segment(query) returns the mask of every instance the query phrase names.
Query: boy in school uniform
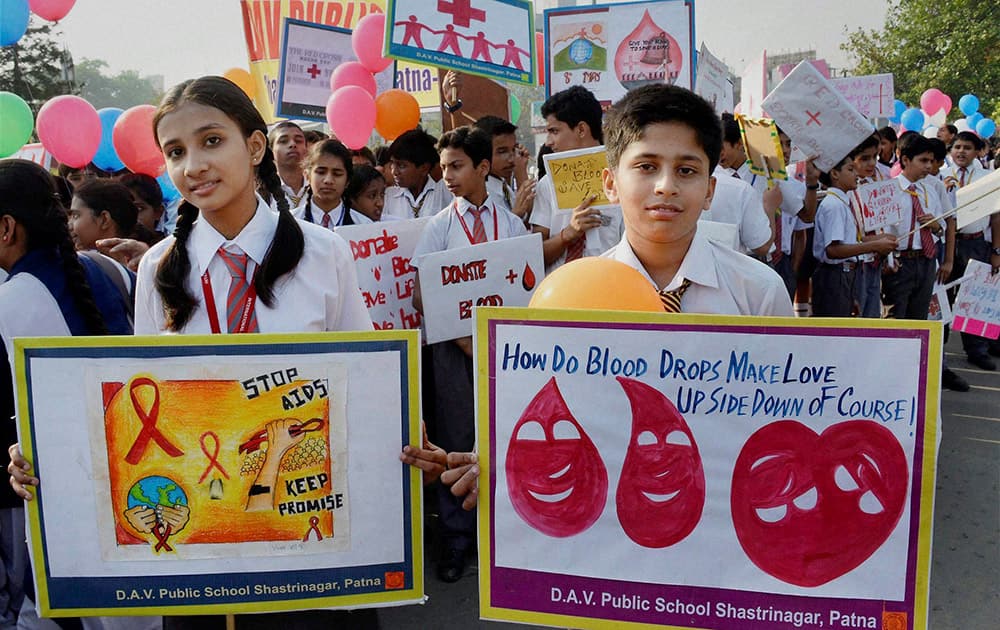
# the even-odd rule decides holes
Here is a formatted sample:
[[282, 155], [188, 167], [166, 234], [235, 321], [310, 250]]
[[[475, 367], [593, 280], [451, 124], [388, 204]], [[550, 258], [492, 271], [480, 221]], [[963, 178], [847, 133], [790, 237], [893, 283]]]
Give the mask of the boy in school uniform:
[[812, 308], [813, 316], [848, 317], [861, 312], [858, 296], [858, 281], [863, 262], [860, 257], [867, 254], [892, 252], [896, 246], [896, 239], [892, 234], [866, 235], [859, 217], [852, 207], [850, 194], [857, 188], [857, 178], [853, 161], [850, 155], [845, 157], [828, 172], [821, 174], [820, 180], [827, 188], [826, 195], [820, 205], [815, 218], [813, 252], [819, 263], [812, 277], [813, 287]]
[[[487, 192], [486, 182], [492, 154], [492, 140], [484, 131], [466, 126], [445, 133], [438, 143], [444, 182], [454, 199], [428, 222], [414, 251], [412, 264], [420, 270], [420, 258], [430, 253], [471, 246], [481, 243], [528, 234], [521, 219], [503, 207], [502, 202]], [[472, 347], [471, 336], [430, 345], [429, 358], [433, 391], [426, 393], [431, 398], [428, 425], [431, 440], [447, 451], [472, 451], [475, 439]], [[438, 495], [443, 547], [437, 570], [440, 578], [448, 583], [456, 581], [463, 575], [467, 552], [475, 546], [475, 516], [462, 509], [460, 501], [445, 488]], [[414, 306], [423, 313], [423, 303], [418, 271], [414, 297]]]
[[516, 133], [517, 127], [511, 122], [492, 115], [480, 117], [473, 125], [491, 135], [493, 150], [491, 161], [491, 170], [487, 180], [487, 190], [494, 198], [503, 203], [504, 207], [527, 222], [530, 216], [535, 194], [535, 182], [527, 180], [527, 164], [529, 157], [526, 150], [517, 143]]
[[[590, 207], [594, 197], [585, 198], [572, 212], [559, 211], [556, 205], [556, 197], [551, 178], [548, 174], [539, 180], [531, 219], [532, 230], [542, 234], [544, 259], [548, 274], [563, 264], [581, 257], [599, 255], [618, 241], [622, 232], [621, 210], [616, 207], [599, 210]], [[542, 104], [541, 112], [546, 121], [546, 145], [553, 153], [600, 146], [604, 140], [601, 127], [603, 113], [600, 104], [590, 91], [580, 86], [573, 86], [552, 96]]]
[[[308, 182], [305, 176], [302, 164], [307, 152], [305, 136], [302, 129], [296, 123], [288, 121], [282, 121], [269, 131], [269, 142], [281, 182], [281, 187], [291, 209], [299, 206], [305, 198], [308, 188]], [[276, 210], [277, 206], [272, 202], [272, 207]]]
[[[881, 288], [882, 268], [882, 259], [878, 253], [870, 252], [859, 256], [859, 269], [856, 282], [860, 317], [871, 318], [882, 318]], [[858, 180], [858, 187], [887, 179], [877, 166], [877, 160], [880, 144], [880, 138], [877, 133], [873, 133], [856, 147], [850, 154]], [[856, 191], [852, 195], [851, 207], [857, 220], [863, 225], [863, 201]], [[874, 236], [875, 232], [865, 232], [866, 237]]]
[[636, 268], [659, 290], [666, 311], [751, 315], [793, 316], [792, 305], [781, 278], [766, 265], [705, 238], [697, 231], [698, 217], [710, 206], [715, 186], [713, 172], [718, 162], [722, 141], [720, 123], [710, 103], [686, 89], [660, 84], [633, 89], [610, 109], [606, 123], [608, 167], [603, 174], [605, 195], [621, 206], [626, 230], [620, 242], [603, 255]]
[[911, 213], [904, 212], [902, 221], [889, 227], [888, 231], [897, 237], [895, 270], [883, 276], [882, 285], [883, 302], [889, 307], [888, 316], [892, 318], [926, 320], [937, 270], [937, 247], [933, 236], [945, 233], [945, 224], [936, 218], [943, 213], [939, 199], [923, 180], [930, 173], [934, 160], [933, 150], [927, 138], [913, 133], [905, 143], [900, 143], [900, 156], [901, 172], [895, 179], [900, 187], [907, 195], [911, 203]]
[[892, 127], [887, 125], [877, 130], [880, 138], [880, 143], [878, 153], [878, 163], [877, 167], [887, 179], [890, 177], [891, 169], [895, 164], [897, 160], [897, 147], [898, 137], [896, 131]]
[[389, 162], [388, 170], [395, 185], [386, 188], [383, 215], [407, 219], [434, 216], [452, 200], [443, 182], [434, 180], [430, 174], [438, 160], [435, 139], [419, 127], [401, 134], [388, 148]]

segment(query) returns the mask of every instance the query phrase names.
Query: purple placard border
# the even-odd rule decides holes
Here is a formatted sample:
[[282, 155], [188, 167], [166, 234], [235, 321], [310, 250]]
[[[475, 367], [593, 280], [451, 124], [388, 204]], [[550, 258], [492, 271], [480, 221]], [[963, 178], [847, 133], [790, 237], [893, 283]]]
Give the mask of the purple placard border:
[[[610, 592], [612, 584], [624, 596], [626, 586], [638, 597], [677, 599], [680, 594], [699, 594], [698, 600], [724, 599], [734, 605], [749, 608], [765, 607], [758, 602], [748, 601], [741, 605], [736, 602], [767, 597], [769, 606], [776, 609], [821, 612], [847, 607], [847, 612], [880, 618], [882, 612], [906, 612], [908, 629], [913, 628], [916, 580], [917, 551], [919, 544], [919, 521], [926, 414], [926, 385], [930, 331], [925, 329], [867, 328], [850, 329], [852, 334], [844, 334], [840, 328], [666, 323], [564, 321], [545, 321], [514, 319], [489, 319], [488, 326], [489, 385], [491, 406], [489, 410], [490, 462], [489, 480], [491, 505], [495, 505], [496, 487], [496, 422], [494, 402], [496, 398], [496, 326], [511, 325], [528, 327], [583, 328], [630, 330], [647, 330], [720, 333], [777, 334], [797, 336], [854, 337], [917, 339], [921, 341], [918, 393], [918, 403], [910, 505], [909, 548], [907, 553], [906, 594], [903, 601], [825, 598], [701, 587], [651, 584], [565, 575], [496, 566], [495, 531], [495, 511], [490, 512], [490, 607], [571, 616], [661, 624], [705, 623], [692, 616], [685, 618], [667, 613], [638, 610], [626, 617], [612, 611], [601, 614], [582, 615], [579, 605], [553, 603], [543, 590], [558, 578], [560, 586], [598, 592]], [[774, 621], [760, 622], [738, 619], [735, 625], [710, 627], [754, 630], [774, 627]], [[522, 588], [502, 591], [495, 586], [500, 583], [529, 585], [536, 592], [532, 595]], [[699, 619], [717, 621], [718, 617], [708, 616]], [[850, 606], [842, 607], [835, 604], [848, 602]]]

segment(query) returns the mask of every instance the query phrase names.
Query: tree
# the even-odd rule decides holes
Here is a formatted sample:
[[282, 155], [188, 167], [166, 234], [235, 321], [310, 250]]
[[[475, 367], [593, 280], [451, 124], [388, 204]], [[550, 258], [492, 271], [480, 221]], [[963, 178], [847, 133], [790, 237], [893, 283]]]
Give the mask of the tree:
[[64, 77], [63, 64], [64, 54], [68, 60], [68, 52], [55, 40], [51, 25], [34, 26], [34, 17], [25, 35], [16, 44], [0, 48], [0, 90], [15, 93], [25, 100], [36, 114], [41, 105], [52, 97], [71, 92], [71, 87]]
[[[997, 119], [1000, 115], [1000, 18], [996, 0], [892, 0], [882, 31], [857, 30], [841, 48], [856, 58], [855, 74], [893, 73], [897, 99], [918, 107], [921, 94], [934, 86], [951, 97], [956, 108], [960, 96], [971, 92], [979, 97], [982, 114]], [[964, 114], [951, 114], [949, 118], [959, 117]]]
[[107, 62], [103, 60], [83, 59], [76, 67], [76, 79], [80, 87], [80, 95], [98, 109], [105, 107], [118, 107], [123, 109], [142, 104], [157, 104], [162, 94], [160, 89], [149, 77], [141, 77], [136, 70], [125, 70], [113, 76], [106, 73], [108, 66]]

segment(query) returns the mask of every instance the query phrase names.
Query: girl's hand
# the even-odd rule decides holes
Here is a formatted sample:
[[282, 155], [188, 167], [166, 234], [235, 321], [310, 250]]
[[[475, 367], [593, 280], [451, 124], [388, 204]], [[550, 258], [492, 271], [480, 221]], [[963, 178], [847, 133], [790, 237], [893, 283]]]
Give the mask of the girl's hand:
[[27, 488], [27, 486], [33, 486], [37, 487], [39, 484], [39, 478], [27, 474], [33, 467], [23, 456], [18, 443], [16, 443], [10, 446], [8, 450], [11, 460], [8, 466], [8, 471], [10, 475], [10, 483], [15, 493], [26, 501], [32, 501], [33, 495]]
[[464, 497], [462, 508], [468, 511], [475, 509], [478, 503], [478, 482], [480, 471], [478, 464], [478, 457], [476, 453], [451, 452], [447, 455], [448, 469], [441, 475], [441, 483], [451, 487], [451, 493], [455, 496], [460, 498]]

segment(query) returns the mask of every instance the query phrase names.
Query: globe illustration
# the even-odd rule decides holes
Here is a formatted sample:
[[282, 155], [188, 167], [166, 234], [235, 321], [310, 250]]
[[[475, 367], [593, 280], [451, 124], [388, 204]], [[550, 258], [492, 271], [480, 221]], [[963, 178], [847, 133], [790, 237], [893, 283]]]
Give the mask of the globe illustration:
[[584, 38], [579, 38], [572, 42], [568, 49], [570, 60], [577, 64], [582, 65], [589, 61], [592, 57], [594, 52], [592, 43]]
[[140, 480], [131, 487], [128, 494], [127, 504], [129, 509], [139, 506], [144, 506], [154, 509], [160, 506], [188, 505], [188, 500], [184, 492], [177, 483], [168, 478], [160, 476], [150, 476]]

